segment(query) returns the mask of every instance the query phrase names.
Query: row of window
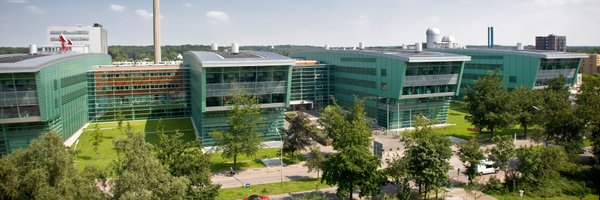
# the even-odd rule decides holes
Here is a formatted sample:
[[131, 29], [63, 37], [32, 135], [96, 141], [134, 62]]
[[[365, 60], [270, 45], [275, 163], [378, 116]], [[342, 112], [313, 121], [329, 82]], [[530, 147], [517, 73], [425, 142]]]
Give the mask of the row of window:
[[259, 72], [229, 73], [224, 74], [220, 73], [206, 73], [206, 84], [220, 83], [243, 82], [255, 82], [278, 81], [283, 81], [287, 80], [287, 73], [284, 71], [273, 71], [269, 72]]
[[454, 92], [455, 90], [455, 85], [433, 85], [431, 86], [425, 86], [405, 87], [403, 88], [402, 95], [409, 95], [424, 94], [437, 93]]
[[78, 74], [80, 75], [75, 75], [67, 77], [61, 79], [61, 88], [64, 88], [69, 86], [72, 85], [86, 81], [86, 74]]
[[578, 67], [580, 59], [576, 58], [577, 59], [542, 59], [540, 67], [541, 70], [548, 70], [567, 69], [575, 69]]
[[131, 77], [156, 77], [173, 76], [182, 75], [184, 74], [173, 72], [161, 72], [159, 73], [134, 73], [116, 74], [102, 74], [101, 77], [106, 78], [112, 78]]
[[64, 35], [78, 35], [89, 34], [89, 31], [81, 30], [77, 31], [50, 31], [50, 34], [53, 35], [58, 35], [62, 33]]
[[406, 76], [412, 76], [431, 75], [435, 75], [452, 74], [456, 74], [460, 72], [460, 64], [456, 65], [441, 66], [427, 65], [415, 65], [409, 64], [409, 65], [406, 70]]
[[[285, 96], [287, 96], [283, 93], [279, 93], [281, 94], [269, 94], [257, 95], [259, 103], [261, 104], [276, 103], [284, 103], [285, 101]], [[227, 101], [232, 97], [228, 96], [222, 97], [218, 96], [220, 97], [206, 97], [206, 107], [222, 106], [226, 105]]]
[[[462, 76], [463, 79], [467, 79], [476, 80], [483, 77], [488, 76], [485, 74], [474, 74], [464, 73]], [[503, 76], [501, 75], [495, 75], [501, 79], [503, 79]]]
[[[83, 37], [70, 37], [69, 39], [72, 41], [89, 41], [89, 38]], [[51, 39], [50, 37], [50, 41], [60, 41], [58, 37], [52, 37]]]
[[103, 86], [102, 89], [106, 91], [117, 90], [130, 90], [135, 89], [133, 90], [142, 89], [153, 89], [172, 88], [183, 88], [184, 86], [184, 84], [162, 84], [158, 85], [140, 85], [120, 86]]
[[376, 69], [374, 68], [355, 67], [336, 66], [334, 68], [335, 72], [351, 73], [356, 74], [372, 75], [376, 75]]
[[378, 60], [376, 58], [372, 57], [366, 57], [362, 58], [354, 57], [341, 57], [340, 60], [342, 62], [363, 62], [374, 63]]
[[483, 70], [487, 70], [500, 71], [502, 70], [503, 66], [502, 64], [480, 64], [466, 63], [465, 65], [465, 69]]
[[75, 91], [68, 94], [62, 96], [61, 99], [62, 105], [64, 105], [74, 100], [87, 94], [88, 89], [86, 88], [82, 88], [80, 89]]
[[335, 80], [336, 83], [340, 83], [344, 84], [351, 85], [368, 88], [376, 88], [376, 83], [375, 81], [371, 81], [354, 79], [338, 77], [336, 77]]

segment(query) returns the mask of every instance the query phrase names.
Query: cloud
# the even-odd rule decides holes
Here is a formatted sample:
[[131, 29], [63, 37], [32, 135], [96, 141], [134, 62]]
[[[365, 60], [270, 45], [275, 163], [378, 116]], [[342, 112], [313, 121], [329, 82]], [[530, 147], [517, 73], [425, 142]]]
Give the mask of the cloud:
[[210, 11], [206, 13], [206, 15], [209, 19], [208, 22], [212, 24], [215, 24], [224, 23], [228, 22], [230, 18], [228, 14], [224, 12], [220, 11]]
[[[152, 19], [153, 17], [153, 13], [150, 12], [142, 9], [137, 9], [139, 10], [135, 10], [134, 13], [139, 16], [145, 19]], [[165, 17], [162, 15], [160, 15], [160, 19], [164, 19]]]
[[190, 3], [185, 3], [185, 5], [184, 3], [185, 7], [190, 8], [192, 7], [192, 4]]
[[371, 22], [371, 21], [368, 16], [364, 15], [359, 15], [358, 18], [350, 22], [352, 25], [360, 29], [367, 28], [370, 26]]
[[110, 6], [110, 10], [114, 11], [115, 12], [120, 12], [124, 11], [126, 7], [121, 5], [115, 4], [111, 4]]
[[46, 12], [46, 11], [42, 9], [37, 6], [33, 5], [29, 5], [31, 6], [27, 6], [26, 9], [28, 11], [35, 14], [45, 14]]
[[554, 7], [563, 6], [569, 4], [580, 3], [584, 0], [531, 0], [526, 4], [535, 5], [539, 5], [547, 7]]
[[15, 3], [19, 4], [28, 3], [28, 1], [24, 0], [6, 0], [7, 3]]

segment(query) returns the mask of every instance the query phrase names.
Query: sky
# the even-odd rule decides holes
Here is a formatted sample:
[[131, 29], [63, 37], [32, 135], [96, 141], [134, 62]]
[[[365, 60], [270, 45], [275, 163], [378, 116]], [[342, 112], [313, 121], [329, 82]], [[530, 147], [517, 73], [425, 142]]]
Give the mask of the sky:
[[[514, 45], [518, 42], [528, 45], [535, 45], [535, 36], [553, 34], [567, 36], [567, 46], [600, 46], [600, 0], [294, 0], [161, 0], [161, 45], [197, 44], [208, 45], [215, 42], [221, 45], [230, 45], [233, 41], [243, 45], [280, 45], [284, 44], [301, 45], [357, 46], [360, 41], [367, 46], [396, 46], [425, 41], [425, 32], [428, 27], [440, 28], [442, 35], [453, 35], [462, 45], [487, 45], [487, 26], [493, 26], [495, 30], [495, 44]], [[90, 26], [94, 23], [100, 23], [108, 30], [108, 45], [152, 45], [152, 0], [0, 0], [0, 46], [5, 47], [27, 46], [31, 44], [48, 45], [46, 36], [47, 26], [74, 26], [78, 24]]]

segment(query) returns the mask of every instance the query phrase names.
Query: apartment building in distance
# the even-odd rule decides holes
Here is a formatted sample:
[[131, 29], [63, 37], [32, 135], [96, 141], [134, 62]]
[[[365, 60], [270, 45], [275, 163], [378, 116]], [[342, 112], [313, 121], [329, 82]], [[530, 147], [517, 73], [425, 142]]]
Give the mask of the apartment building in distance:
[[536, 39], [536, 45], [535, 45], [537, 50], [546, 50], [557, 51], [561, 51], [565, 52], [566, 50], [566, 36], [559, 36], [551, 34], [547, 36], [537, 36]]

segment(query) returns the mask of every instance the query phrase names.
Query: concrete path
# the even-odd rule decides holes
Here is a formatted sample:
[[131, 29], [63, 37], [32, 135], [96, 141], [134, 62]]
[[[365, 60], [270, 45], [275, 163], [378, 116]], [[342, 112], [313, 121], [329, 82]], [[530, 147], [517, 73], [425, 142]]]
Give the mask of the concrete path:
[[[222, 184], [221, 188], [229, 188], [245, 186], [246, 183], [250, 183], [251, 185], [271, 183], [279, 183], [281, 180], [281, 170], [279, 166], [275, 168], [254, 168], [241, 171], [237, 174], [233, 176], [226, 176], [221, 173], [217, 174], [213, 174], [211, 179], [213, 183]], [[298, 164], [290, 165], [283, 167], [283, 181], [301, 180], [313, 178], [317, 178], [317, 173], [315, 172], [307, 173], [308, 169], [302, 165], [303, 163]]]

